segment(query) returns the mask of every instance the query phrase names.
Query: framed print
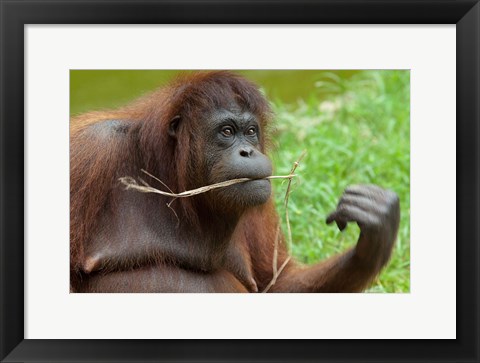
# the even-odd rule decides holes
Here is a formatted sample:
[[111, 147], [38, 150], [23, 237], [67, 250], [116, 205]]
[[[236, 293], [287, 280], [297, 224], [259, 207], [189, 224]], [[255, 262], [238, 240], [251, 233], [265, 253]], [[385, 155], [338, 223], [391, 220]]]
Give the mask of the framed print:
[[[478, 161], [480, 4], [471, 0], [427, 2], [226, 2], [110, 1], [2, 2], [1, 205], [1, 360], [6, 361], [443, 361], [473, 362], [479, 360], [478, 279]], [[242, 294], [207, 294], [203, 292], [250, 292]]]

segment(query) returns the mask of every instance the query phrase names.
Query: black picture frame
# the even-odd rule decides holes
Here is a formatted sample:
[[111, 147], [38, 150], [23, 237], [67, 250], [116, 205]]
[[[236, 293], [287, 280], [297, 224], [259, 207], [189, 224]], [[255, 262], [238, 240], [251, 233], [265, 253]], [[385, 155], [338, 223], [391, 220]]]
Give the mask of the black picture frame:
[[[368, 0], [316, 1], [300, 0], [262, 1], [248, 0], [225, 1], [203, 0], [196, 1], [114, 0], [89, 1], [85, 0], [25, 1], [0, 0], [1, 24], [1, 101], [0, 215], [1, 227], [0, 358], [6, 362], [114, 361], [118, 362], [149, 361], [200, 361], [269, 362], [277, 361], [380, 362], [426, 361], [431, 362], [480, 362], [479, 330], [480, 326], [479, 301], [479, 201], [480, 47], [480, 5], [478, 0], [438, 0], [428, 1]], [[205, 24], [209, 23], [274, 24], [456, 24], [457, 96], [457, 262], [457, 339], [453, 340], [30, 340], [24, 339], [24, 123], [24, 24], [79, 24], [173, 24], [178, 23]]]

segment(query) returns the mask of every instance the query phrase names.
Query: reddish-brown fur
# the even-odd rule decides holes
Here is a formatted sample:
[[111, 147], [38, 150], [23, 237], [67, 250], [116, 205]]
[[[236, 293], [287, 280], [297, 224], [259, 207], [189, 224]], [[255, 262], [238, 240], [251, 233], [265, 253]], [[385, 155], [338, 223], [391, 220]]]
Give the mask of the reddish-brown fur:
[[[180, 242], [159, 248], [150, 232], [144, 235], [144, 225], [155, 232], [155, 220], [161, 220], [167, 231], [175, 231], [176, 217], [164, 205], [170, 199], [155, 195], [123, 190], [117, 179], [124, 176], [140, 176], [139, 169], [145, 169], [165, 182], [175, 193], [201, 186], [206, 179], [201, 170], [192, 168], [192, 161], [200, 157], [203, 140], [195, 139], [195, 130], [202, 126], [201, 119], [210, 110], [229, 106], [233, 102], [257, 116], [262, 130], [268, 130], [271, 113], [267, 102], [252, 83], [228, 72], [201, 72], [180, 78], [171, 84], [118, 110], [88, 113], [71, 119], [71, 225], [70, 236], [71, 290], [77, 292], [242, 292], [263, 290], [271, 280], [274, 242], [279, 220], [272, 201], [241, 212], [237, 219], [228, 220], [228, 213], [216, 215], [201, 209], [207, 202], [206, 196], [178, 199], [172, 205], [180, 218]], [[367, 259], [359, 259], [354, 249], [312, 267], [304, 267], [291, 260], [270, 292], [351, 292], [363, 290], [377, 274], [388, 258], [392, 246], [385, 249], [372, 250]], [[176, 115], [182, 115], [178, 139], [174, 140], [168, 134], [169, 123]], [[280, 236], [278, 267], [288, 256], [283, 236]], [[117, 124], [113, 121], [107, 128], [101, 121], [122, 120]], [[265, 139], [261, 140], [260, 151], [265, 151]], [[226, 243], [216, 244], [211, 241], [226, 239]], [[136, 219], [134, 214], [140, 211], [143, 217]], [[120, 236], [114, 234], [121, 228]]]

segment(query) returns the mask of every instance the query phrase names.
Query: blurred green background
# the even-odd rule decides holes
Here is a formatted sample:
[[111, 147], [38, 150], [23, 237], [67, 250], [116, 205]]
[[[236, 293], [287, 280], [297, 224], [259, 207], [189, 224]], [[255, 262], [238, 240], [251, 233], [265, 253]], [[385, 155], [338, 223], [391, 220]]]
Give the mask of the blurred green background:
[[[367, 71], [349, 70], [336, 71], [328, 70], [289, 71], [250, 70], [238, 72], [257, 83], [269, 99], [276, 115], [273, 136], [274, 146], [270, 153], [274, 163], [276, 175], [288, 174], [292, 166], [304, 149], [307, 153], [297, 170], [288, 206], [293, 239], [292, 254], [300, 261], [311, 264], [342, 251], [355, 244], [359, 231], [358, 227], [352, 224], [342, 233], [335, 227], [325, 225], [325, 218], [335, 207], [345, 187], [352, 184], [371, 183], [394, 190], [400, 197], [402, 214], [399, 233], [391, 261], [367, 292], [410, 292], [410, 72], [406, 70], [371, 70]], [[179, 71], [135, 70], [71, 70], [70, 75], [70, 107], [71, 115], [93, 110], [121, 106], [135, 98], [160, 86], [176, 75]], [[286, 182], [274, 181], [275, 195], [279, 214], [284, 218], [283, 200], [286, 187]], [[284, 219], [283, 227], [286, 232]]]

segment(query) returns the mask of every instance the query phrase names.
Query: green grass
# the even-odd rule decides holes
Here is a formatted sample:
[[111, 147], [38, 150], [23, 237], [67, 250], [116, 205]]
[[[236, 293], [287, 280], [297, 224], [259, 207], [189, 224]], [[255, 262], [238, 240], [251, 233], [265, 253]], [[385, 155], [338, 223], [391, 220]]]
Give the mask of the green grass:
[[[345, 187], [352, 184], [372, 183], [394, 190], [400, 197], [402, 214], [398, 237], [391, 261], [368, 291], [373, 292], [409, 292], [410, 282], [410, 184], [409, 71], [370, 71], [357, 74], [348, 79], [339, 78], [333, 73], [316, 82], [321, 98], [313, 94], [308, 99], [293, 106], [277, 101], [272, 103], [276, 114], [276, 130], [273, 135], [274, 147], [272, 154], [277, 175], [287, 174], [302, 151], [306, 148], [307, 154], [298, 169], [294, 188], [289, 199], [289, 211], [293, 241], [292, 254], [303, 263], [311, 264], [342, 251], [355, 244], [360, 229], [354, 224], [350, 224], [342, 234], [335, 226], [327, 226], [324, 221], [329, 212], [333, 211]], [[283, 203], [285, 187], [276, 181], [276, 203], [281, 216], [284, 210]]]

